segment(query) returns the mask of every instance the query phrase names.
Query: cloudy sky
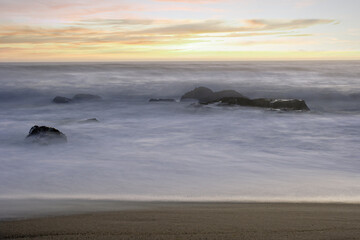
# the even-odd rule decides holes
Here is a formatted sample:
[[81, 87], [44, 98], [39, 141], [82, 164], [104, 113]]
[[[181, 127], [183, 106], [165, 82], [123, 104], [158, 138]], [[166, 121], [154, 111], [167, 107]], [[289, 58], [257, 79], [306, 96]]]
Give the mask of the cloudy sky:
[[105, 61], [150, 60], [261, 60], [272, 59], [276, 60], [319, 59], [360, 59], [360, 0], [355, 0], [0, 0], [0, 61]]

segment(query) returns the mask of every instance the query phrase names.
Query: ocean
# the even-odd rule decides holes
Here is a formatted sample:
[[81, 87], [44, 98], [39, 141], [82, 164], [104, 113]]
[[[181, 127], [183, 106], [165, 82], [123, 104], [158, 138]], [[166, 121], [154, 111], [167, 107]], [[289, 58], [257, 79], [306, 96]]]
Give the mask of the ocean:
[[[113, 63], [0, 63], [0, 199], [50, 198], [55, 199], [172, 200], [187, 201], [307, 201], [330, 202], [360, 202], [360, 61], [320, 61], [276, 62], [135, 62]], [[256, 108], [193, 104], [189, 102], [149, 102], [149, 98], [174, 98], [179, 100], [182, 94], [200, 86], [208, 87], [215, 91], [233, 89], [248, 97], [291, 98], [304, 99], [311, 110], [307, 112], [287, 112]], [[44, 146], [26, 143], [24, 139], [33, 125], [43, 125], [56, 127], [68, 137], [68, 143]], [[97, 94], [103, 97], [102, 101], [65, 104], [51, 103], [55, 96], [71, 97], [79, 93]], [[100, 122], [78, 123], [89, 118], [97, 118]]]

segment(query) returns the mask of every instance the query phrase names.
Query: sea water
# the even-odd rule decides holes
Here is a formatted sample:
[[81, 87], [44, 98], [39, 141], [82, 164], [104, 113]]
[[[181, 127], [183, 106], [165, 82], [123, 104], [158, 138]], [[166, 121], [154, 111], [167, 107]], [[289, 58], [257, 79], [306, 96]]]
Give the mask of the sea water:
[[[360, 202], [360, 61], [303, 62], [169, 62], [87, 63], [0, 63], [0, 198], [14, 199], [33, 198], [75, 198], [135, 200], [274, 201], [327, 201]], [[189, 102], [149, 102], [149, 98], [173, 98], [179, 100], [182, 94], [200, 85], [216, 90], [233, 89], [248, 97], [291, 98], [304, 99], [311, 110], [307, 112], [285, 112], [266, 109], [232, 106], [200, 105]], [[34, 124], [55, 127], [67, 135], [68, 143], [42, 146], [23, 142], [29, 130]], [[88, 93], [102, 96], [102, 101], [65, 104], [51, 103], [55, 96], [71, 97], [78, 93]], [[97, 118], [100, 122], [78, 123], [89, 118]]]

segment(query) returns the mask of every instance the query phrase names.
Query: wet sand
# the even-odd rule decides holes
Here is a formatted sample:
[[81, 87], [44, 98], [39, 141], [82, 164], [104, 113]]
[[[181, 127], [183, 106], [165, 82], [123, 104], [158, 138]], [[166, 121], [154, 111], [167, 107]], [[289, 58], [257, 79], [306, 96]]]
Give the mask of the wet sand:
[[110, 204], [114, 210], [93, 208], [89, 213], [75, 214], [74, 209], [64, 212], [65, 216], [56, 216], [59, 212], [50, 216], [26, 219], [4, 220], [0, 221], [0, 239], [92, 239], [191, 239], [270, 239], [278, 240], [285, 239], [360, 239], [360, 204], [330, 204], [308, 203], [172, 203], [168, 202], [136, 203], [108, 202], [93, 202], [102, 205]]

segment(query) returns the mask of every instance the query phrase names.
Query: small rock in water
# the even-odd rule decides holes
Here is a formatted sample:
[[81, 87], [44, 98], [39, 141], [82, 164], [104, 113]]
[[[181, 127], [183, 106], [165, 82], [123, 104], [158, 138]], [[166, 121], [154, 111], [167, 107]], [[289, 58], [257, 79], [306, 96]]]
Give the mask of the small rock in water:
[[218, 101], [223, 98], [228, 97], [243, 97], [243, 95], [236, 91], [232, 90], [226, 90], [215, 92], [214, 93], [211, 89], [204, 87], [198, 87], [191, 91], [184, 94], [181, 98], [181, 100], [192, 99], [198, 100], [198, 101], [202, 103], [203, 102]]
[[26, 138], [26, 140], [33, 143], [37, 143], [43, 145], [47, 145], [57, 143], [66, 143], [67, 139], [66, 135], [61, 132], [57, 129], [51, 127], [43, 126], [38, 127], [40, 126], [35, 125], [30, 129], [29, 133]]
[[175, 99], [153, 99], [153, 98], [148, 101], [150, 102], [175, 102]]
[[102, 99], [101, 97], [97, 95], [87, 94], [77, 94], [71, 99], [74, 101], [97, 101]]
[[78, 122], [80, 123], [97, 123], [100, 121], [95, 118], [90, 118], [92, 119], [88, 119], [80, 121]]
[[68, 98], [60, 96], [56, 96], [53, 100], [54, 103], [59, 103], [61, 104], [66, 103], [70, 103], [72, 100]]
[[[208, 99], [212, 97], [214, 93], [212, 90], [206, 87], [198, 87], [193, 90], [184, 94], [181, 98], [181, 100], [192, 99], [201, 100]], [[213, 99], [209, 99], [211, 100]]]
[[[275, 109], [297, 111], [295, 110], [304, 111], [308, 111], [310, 110], [306, 104], [304, 100], [296, 99], [269, 99], [265, 98], [253, 99], [242, 97], [240, 98], [223, 98], [219, 101], [221, 105], [235, 105], [253, 107], [257, 107]], [[213, 102], [208, 102], [211, 103]]]
[[221, 90], [223, 91], [214, 92], [214, 94], [213, 98], [216, 99], [220, 99], [226, 97], [244, 97], [243, 95], [238, 92], [234, 90]]
[[278, 99], [271, 101], [271, 108], [275, 109], [288, 110], [297, 110], [308, 111], [310, 110], [308, 106], [306, 104], [304, 100], [298, 99]]

